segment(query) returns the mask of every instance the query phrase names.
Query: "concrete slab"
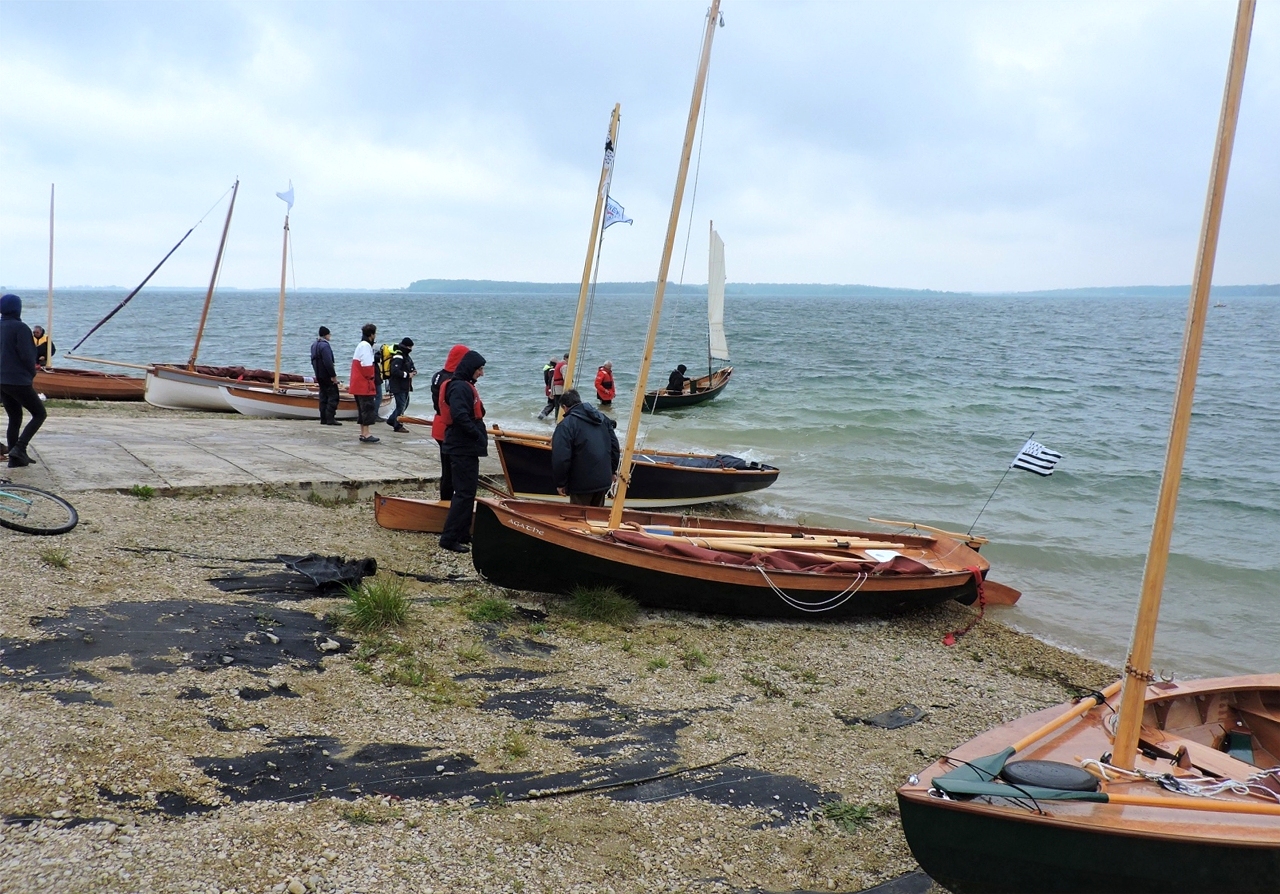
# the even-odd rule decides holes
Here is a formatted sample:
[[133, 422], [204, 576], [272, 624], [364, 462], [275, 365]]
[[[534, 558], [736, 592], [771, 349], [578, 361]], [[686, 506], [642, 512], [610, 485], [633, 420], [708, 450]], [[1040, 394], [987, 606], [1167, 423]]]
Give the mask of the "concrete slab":
[[[307, 421], [262, 419], [229, 414], [180, 413], [153, 408], [105, 406], [60, 413], [55, 407], [31, 446], [33, 466], [0, 470], [11, 479], [67, 494], [90, 490], [126, 490], [138, 484], [164, 491], [292, 486], [323, 490], [341, 489], [354, 497], [397, 485], [421, 487], [440, 478], [438, 447], [425, 430], [398, 434], [385, 425], [375, 426], [378, 444], [360, 444], [358, 426], [326, 427]], [[501, 467], [494, 455], [481, 461], [482, 473], [501, 475]]]

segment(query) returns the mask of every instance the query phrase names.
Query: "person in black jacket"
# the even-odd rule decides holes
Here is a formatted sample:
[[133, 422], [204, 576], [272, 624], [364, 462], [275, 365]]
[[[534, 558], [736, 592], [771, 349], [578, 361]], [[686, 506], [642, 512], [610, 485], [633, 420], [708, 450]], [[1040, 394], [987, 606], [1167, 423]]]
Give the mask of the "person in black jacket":
[[614, 429], [615, 422], [602, 414], [596, 407], [582, 403], [579, 393], [573, 388], [562, 395], [561, 406], [566, 413], [552, 435], [552, 471], [557, 493], [568, 496], [571, 504], [580, 505], [603, 506], [608, 492], [615, 480], [620, 457], [620, 449]]
[[670, 374], [666, 391], [670, 394], [683, 394], [685, 384], [692, 381], [685, 373], [687, 368], [684, 364], [680, 364]]
[[[37, 351], [31, 329], [21, 319], [21, 298], [14, 294], [5, 294], [0, 299], [0, 398], [8, 418], [7, 437], [8, 467], [28, 466], [31, 461], [26, 452], [28, 445], [45, 420], [46, 414], [43, 404], [33, 385], [36, 372]], [[24, 409], [31, 414], [31, 419], [19, 435]]]
[[468, 553], [479, 470], [479, 458], [487, 455], [488, 434], [483, 420], [484, 410], [475, 382], [484, 374], [485, 358], [472, 349], [463, 356], [452, 376], [443, 387], [444, 397], [440, 413], [445, 416], [446, 430], [443, 449], [450, 462], [453, 491], [450, 507], [440, 539], [440, 546], [448, 551]]
[[319, 404], [320, 424], [325, 425], [342, 425], [335, 418], [339, 400], [339, 382], [336, 372], [333, 353], [330, 342], [330, 330], [324, 326], [319, 326], [318, 337], [311, 347], [311, 363], [319, 389]]
[[389, 388], [396, 405], [386, 421], [396, 432], [404, 433], [409, 430], [399, 421], [399, 417], [407, 410], [410, 400], [410, 394], [413, 390], [412, 378], [417, 374], [416, 366], [410, 355], [414, 343], [411, 338], [405, 337], [395, 347], [390, 364], [389, 381]]

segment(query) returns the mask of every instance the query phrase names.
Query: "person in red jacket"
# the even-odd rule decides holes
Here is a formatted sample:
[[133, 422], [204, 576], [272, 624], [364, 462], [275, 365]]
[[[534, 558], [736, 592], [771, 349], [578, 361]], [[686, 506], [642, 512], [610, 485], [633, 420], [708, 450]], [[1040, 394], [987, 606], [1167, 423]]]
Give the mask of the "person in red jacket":
[[595, 388], [599, 405], [604, 406], [609, 406], [616, 395], [616, 390], [613, 378], [611, 361], [606, 361], [598, 370], [595, 380]]
[[430, 383], [433, 407], [435, 414], [432, 421], [432, 437], [438, 443], [441, 461], [440, 500], [451, 501], [453, 494], [452, 467], [444, 448], [446, 429], [445, 417], [441, 413], [441, 397], [444, 386], [452, 377], [462, 359], [470, 350], [466, 345], [456, 344], [450, 349], [443, 368], [434, 374]]
[[378, 421], [373, 346], [377, 329], [376, 324], [368, 323], [362, 327], [362, 338], [356, 349], [351, 363], [349, 391], [356, 399], [360, 429], [359, 442], [364, 443], [377, 443], [380, 439], [371, 433], [371, 426]]

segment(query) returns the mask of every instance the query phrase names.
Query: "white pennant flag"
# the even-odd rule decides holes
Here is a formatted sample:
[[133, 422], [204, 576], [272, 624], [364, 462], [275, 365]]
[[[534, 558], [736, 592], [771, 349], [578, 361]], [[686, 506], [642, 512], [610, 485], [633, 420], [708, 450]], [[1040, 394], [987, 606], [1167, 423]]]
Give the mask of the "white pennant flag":
[[287, 191], [276, 193], [277, 197], [286, 202], [289, 211], [291, 211], [294, 200], [294, 188], [290, 179]]
[[606, 201], [604, 230], [615, 223], [621, 223], [632, 224], [633, 220], [626, 217], [624, 209], [615, 201], [609, 196]]
[[1033, 440], [1029, 439], [1022, 447], [1009, 467], [1025, 470], [1041, 476], [1047, 476], [1051, 475], [1057, 463], [1062, 459], [1062, 455]]

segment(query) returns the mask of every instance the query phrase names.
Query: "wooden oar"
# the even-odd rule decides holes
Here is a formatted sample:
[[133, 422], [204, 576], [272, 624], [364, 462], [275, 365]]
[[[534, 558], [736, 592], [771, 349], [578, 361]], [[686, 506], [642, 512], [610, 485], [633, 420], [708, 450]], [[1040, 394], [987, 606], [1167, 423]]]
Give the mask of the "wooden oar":
[[[1086, 713], [1100, 703], [1097, 699], [1091, 696], [1082, 699], [1075, 705], [1053, 720], [1019, 740], [1012, 745], [1014, 752], [1019, 752], [1053, 732], [1077, 717]], [[1106, 698], [1110, 698], [1120, 691], [1123, 681], [1118, 681], [1101, 690], [1101, 694]]]
[[72, 354], [67, 354], [64, 358], [85, 362], [89, 362], [121, 367], [140, 370], [148, 370], [152, 367], [148, 365], [123, 362], [83, 356]]
[[968, 542], [975, 542], [981, 544], [989, 543], [988, 538], [980, 536], [949, 531], [931, 526], [912, 522], [887, 520], [869, 517], [869, 521], [890, 526], [905, 527], [941, 534]]
[[[843, 537], [836, 535], [824, 535], [808, 534], [796, 535], [778, 532], [654, 525], [649, 526], [637, 525], [624, 525], [651, 536], [710, 536], [724, 538], [740, 538], [753, 540], [786, 542], [802, 544], [852, 543], [861, 548], [905, 549], [911, 548], [900, 542], [890, 541], [876, 541], [854, 537]], [[607, 528], [606, 523], [587, 521], [594, 528]]]
[[[774, 553], [782, 550], [775, 547], [767, 547], [728, 541], [707, 540], [702, 538], [689, 538], [688, 542], [695, 546], [722, 552], [749, 554]], [[843, 555], [836, 555], [806, 550], [787, 549], [786, 551], [822, 559], [830, 562], [873, 561], [866, 557], [854, 553]], [[693, 543], [692, 540], [703, 540], [703, 543]]]

